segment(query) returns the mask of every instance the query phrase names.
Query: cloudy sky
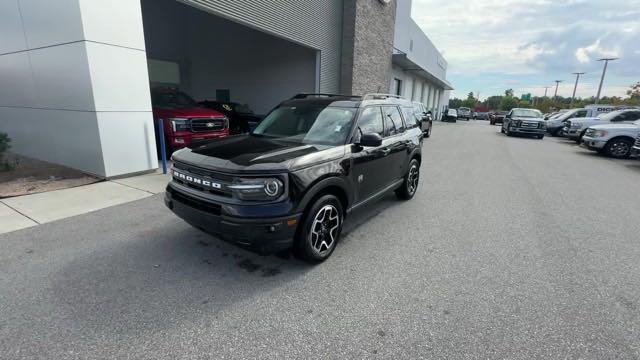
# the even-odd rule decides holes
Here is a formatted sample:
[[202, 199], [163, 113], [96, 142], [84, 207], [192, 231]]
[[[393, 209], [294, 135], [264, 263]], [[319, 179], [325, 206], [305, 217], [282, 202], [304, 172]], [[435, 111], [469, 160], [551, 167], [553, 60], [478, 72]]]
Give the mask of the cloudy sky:
[[[585, 72], [577, 90], [577, 96], [595, 96], [602, 69], [602, 63], [595, 61], [602, 57], [620, 57], [621, 59], [609, 64], [602, 94], [623, 96], [630, 85], [640, 80], [640, 0], [471, 0], [413, 0], [413, 18], [440, 50], [449, 63], [448, 78], [456, 89], [452, 96], [463, 97], [470, 91], [479, 92], [482, 99], [488, 96], [501, 93], [508, 88], [513, 88], [517, 95], [530, 92], [536, 95], [544, 95], [544, 86], [555, 86], [554, 80], [565, 80], [559, 87], [558, 95], [571, 96], [575, 79], [571, 72]], [[549, 88], [549, 95], [553, 94], [554, 88]]]

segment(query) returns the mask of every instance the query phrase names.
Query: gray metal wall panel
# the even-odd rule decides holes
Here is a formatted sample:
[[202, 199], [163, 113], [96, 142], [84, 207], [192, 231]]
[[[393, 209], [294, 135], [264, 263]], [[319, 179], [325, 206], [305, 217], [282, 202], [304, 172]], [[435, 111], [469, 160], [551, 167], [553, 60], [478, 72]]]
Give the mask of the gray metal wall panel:
[[343, 0], [178, 0], [184, 3], [257, 29], [321, 51], [320, 78], [320, 91], [325, 92], [339, 92], [340, 80]]

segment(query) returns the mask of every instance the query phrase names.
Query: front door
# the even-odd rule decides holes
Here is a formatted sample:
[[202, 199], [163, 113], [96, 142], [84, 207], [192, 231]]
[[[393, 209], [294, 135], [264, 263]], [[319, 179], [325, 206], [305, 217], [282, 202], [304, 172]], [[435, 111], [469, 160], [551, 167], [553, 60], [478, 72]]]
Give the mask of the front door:
[[[353, 166], [351, 177], [356, 189], [356, 203], [365, 200], [374, 195], [386, 187], [391, 182], [392, 178], [391, 171], [388, 171], [394, 166], [391, 162], [390, 152], [384, 141], [382, 145], [378, 147], [362, 147], [354, 145], [351, 146]], [[384, 137], [385, 132], [381, 106], [369, 106], [362, 110], [357, 123], [359, 129], [356, 133], [356, 137], [360, 137], [360, 131], [362, 134], [371, 133], [377, 133]]]

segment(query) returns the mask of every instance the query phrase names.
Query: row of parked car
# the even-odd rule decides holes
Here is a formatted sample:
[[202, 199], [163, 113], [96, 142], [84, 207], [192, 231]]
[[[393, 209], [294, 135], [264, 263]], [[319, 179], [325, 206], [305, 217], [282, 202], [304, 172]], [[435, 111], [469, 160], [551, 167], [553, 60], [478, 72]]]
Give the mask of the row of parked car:
[[490, 123], [502, 122], [501, 132], [507, 135], [521, 134], [532, 135], [540, 139], [544, 138], [545, 134], [565, 137], [590, 150], [615, 158], [640, 157], [640, 108], [605, 105], [590, 105], [583, 108], [569, 109], [550, 114], [543, 115], [540, 111], [533, 109], [513, 109], [502, 117], [495, 117]]
[[620, 107], [601, 105], [594, 105], [579, 109], [571, 109], [552, 116], [547, 120], [549, 132], [557, 136], [563, 136], [576, 142], [586, 148], [614, 158], [628, 158], [632, 156], [637, 156], [640, 149], [640, 108], [634, 107]]

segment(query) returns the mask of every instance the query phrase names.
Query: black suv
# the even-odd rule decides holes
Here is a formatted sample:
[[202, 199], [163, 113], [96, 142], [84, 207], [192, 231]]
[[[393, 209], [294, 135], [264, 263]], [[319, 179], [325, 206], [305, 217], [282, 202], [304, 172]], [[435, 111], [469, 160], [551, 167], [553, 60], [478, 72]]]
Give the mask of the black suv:
[[345, 217], [351, 212], [393, 190], [400, 199], [411, 199], [417, 191], [423, 136], [411, 102], [393, 95], [371, 94], [360, 97], [320, 94], [301, 94], [282, 103], [269, 113], [251, 134], [228, 137], [191, 149], [183, 149], [173, 154], [172, 180], [167, 187], [165, 203], [175, 214], [194, 226], [240, 246], [265, 254], [293, 248], [297, 255], [310, 262], [322, 261], [330, 256], [338, 241]]

